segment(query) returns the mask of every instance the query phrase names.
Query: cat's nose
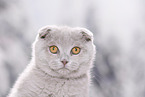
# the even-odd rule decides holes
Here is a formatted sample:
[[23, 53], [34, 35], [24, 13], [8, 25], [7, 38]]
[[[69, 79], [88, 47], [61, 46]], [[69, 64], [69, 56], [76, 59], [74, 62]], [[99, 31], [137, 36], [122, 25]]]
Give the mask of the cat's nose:
[[65, 60], [60, 61], [64, 64], [64, 67], [68, 62], [68, 61], [64, 59]]

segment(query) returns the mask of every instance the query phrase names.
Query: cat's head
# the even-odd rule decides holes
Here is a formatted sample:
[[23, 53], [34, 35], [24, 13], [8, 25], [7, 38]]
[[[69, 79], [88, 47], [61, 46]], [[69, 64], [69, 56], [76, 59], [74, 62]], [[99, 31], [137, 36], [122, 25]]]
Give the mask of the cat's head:
[[34, 44], [34, 56], [36, 63], [37, 66], [45, 72], [52, 76], [63, 77], [78, 77], [88, 72], [92, 64], [95, 54], [95, 47], [93, 43], [93, 35], [91, 32], [84, 28], [72, 28], [64, 26], [48, 26], [41, 28]]

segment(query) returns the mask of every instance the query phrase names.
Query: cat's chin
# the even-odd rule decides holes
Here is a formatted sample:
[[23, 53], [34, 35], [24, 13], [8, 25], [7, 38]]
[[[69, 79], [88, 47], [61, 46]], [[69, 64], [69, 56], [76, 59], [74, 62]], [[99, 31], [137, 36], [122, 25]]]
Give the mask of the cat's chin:
[[65, 77], [69, 78], [70, 77], [74, 77], [76, 74], [78, 70], [75, 70], [73, 71], [66, 68], [61, 68], [57, 70], [53, 70], [53, 72], [57, 73], [57, 76], [60, 77], [64, 77], [65, 79]]
[[[79, 70], [80, 69], [74, 70], [70, 70], [67, 68], [53, 69], [49, 67], [50, 68], [38, 68], [38, 69], [43, 71], [54, 78], [56, 77], [57, 78], [78, 78], [82, 76], [83, 74], [84, 76], [84, 73], [80, 73]], [[41, 64], [41, 66], [42, 66], [42, 65]]]
[[66, 68], [62, 68], [56, 71], [59, 75], [64, 76], [68, 75], [72, 72]]

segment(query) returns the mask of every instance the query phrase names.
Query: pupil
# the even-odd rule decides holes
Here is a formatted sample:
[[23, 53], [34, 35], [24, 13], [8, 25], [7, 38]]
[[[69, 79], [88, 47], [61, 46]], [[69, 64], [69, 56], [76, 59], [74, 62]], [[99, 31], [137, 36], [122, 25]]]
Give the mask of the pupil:
[[53, 51], [55, 48], [56, 47], [53, 47]]
[[77, 51], [76, 47], [75, 50], [76, 51]]

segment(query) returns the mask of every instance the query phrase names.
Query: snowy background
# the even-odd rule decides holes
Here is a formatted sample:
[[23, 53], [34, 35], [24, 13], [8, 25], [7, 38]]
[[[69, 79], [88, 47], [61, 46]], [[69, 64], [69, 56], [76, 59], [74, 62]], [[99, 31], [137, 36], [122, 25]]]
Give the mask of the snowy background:
[[92, 78], [93, 82], [90, 88], [90, 97], [145, 97], [145, 0], [0, 0], [0, 97], [5, 97], [9, 92], [18, 76], [22, 72], [29, 62], [31, 58], [31, 45], [34, 40], [36, 35], [39, 28], [46, 25], [66, 25], [74, 27], [78, 26], [82, 27], [86, 27], [94, 33], [95, 43], [97, 47], [97, 51], [96, 60], [94, 66], [92, 70]]

